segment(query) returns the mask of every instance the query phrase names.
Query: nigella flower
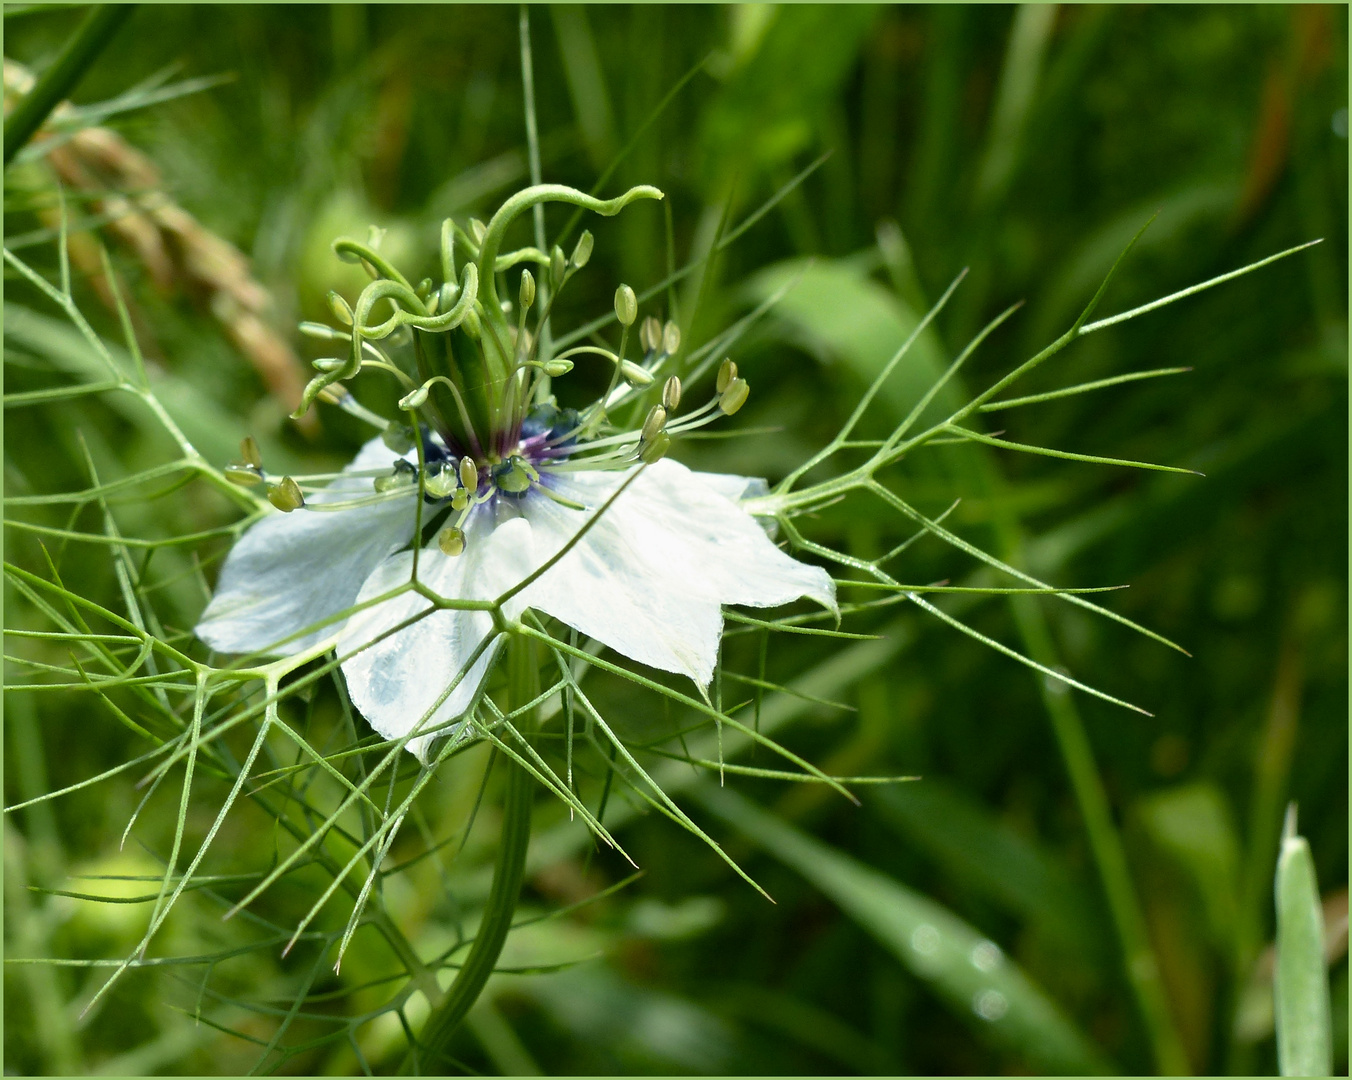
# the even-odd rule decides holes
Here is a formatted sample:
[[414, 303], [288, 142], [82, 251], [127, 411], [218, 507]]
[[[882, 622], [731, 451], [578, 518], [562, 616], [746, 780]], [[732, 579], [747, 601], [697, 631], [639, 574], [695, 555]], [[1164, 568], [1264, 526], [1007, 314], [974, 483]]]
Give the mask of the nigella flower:
[[[719, 371], [717, 392], [705, 406], [676, 421], [682, 386], [674, 375], [658, 385], [653, 377], [680, 347], [677, 328], [649, 319], [641, 327], [642, 362], [623, 356], [637, 302], [626, 286], [617, 291], [616, 312], [623, 331], [618, 353], [584, 345], [570, 355], [601, 354], [613, 365], [610, 389], [584, 412], [557, 408], [544, 377], [568, 372], [569, 352], [540, 363], [524, 320], [537, 291], [529, 270], [522, 275], [519, 322], [510, 326], [489, 284], [502, 267], [495, 250], [506, 220], [531, 203], [518, 196], [474, 236], [443, 230], [448, 284], [435, 294], [402, 286], [371, 248], [346, 244], [379, 273], [352, 315], [352, 359], [324, 364], [310, 391], [373, 420], [336, 381], [368, 366], [389, 370], [412, 387], [401, 402], [415, 425], [392, 424], [325, 487], [285, 479], [268, 493], [277, 510], [249, 528], [231, 552], [196, 632], [215, 651], [293, 655], [330, 644], [340, 657], [351, 700], [378, 733], [406, 744], [424, 762], [433, 739], [458, 732], [495, 658], [497, 637], [491, 612], [441, 607], [406, 585], [415, 575], [420, 584], [448, 601], [491, 601], [532, 579], [503, 604], [502, 615], [515, 621], [528, 609], [550, 616], [635, 661], [690, 678], [703, 690], [712, 680], [723, 625], [722, 605], [778, 606], [806, 596], [835, 611], [834, 583], [824, 570], [798, 562], [780, 549], [738, 500], [764, 492], [763, 480], [695, 472], [664, 456], [673, 436], [740, 408], [749, 390], [729, 360]], [[370, 344], [402, 323], [411, 323], [419, 385]], [[549, 266], [555, 291], [587, 260], [591, 238], [585, 234], [573, 256], [513, 253]], [[457, 288], [448, 249], [457, 234], [478, 256]], [[372, 291], [406, 305], [384, 324], [368, 327]], [[548, 188], [545, 194], [613, 214], [624, 200], [599, 203], [569, 189]], [[634, 431], [621, 431], [610, 415], [626, 401], [644, 420]], [[263, 476], [246, 445], [246, 461], [232, 470], [247, 483]], [[661, 389], [661, 400], [642, 412], [642, 394]]]

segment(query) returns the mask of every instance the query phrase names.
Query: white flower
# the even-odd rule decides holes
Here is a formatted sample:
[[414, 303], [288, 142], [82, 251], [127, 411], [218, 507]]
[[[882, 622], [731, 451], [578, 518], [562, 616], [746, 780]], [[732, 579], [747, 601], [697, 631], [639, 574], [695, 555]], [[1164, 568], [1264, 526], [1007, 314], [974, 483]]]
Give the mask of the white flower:
[[[487, 611], [435, 610], [426, 598], [410, 590], [318, 629], [310, 627], [398, 588], [411, 578], [417, 485], [374, 497], [370, 477], [391, 468], [399, 457], [375, 438], [328, 488], [308, 495], [306, 509], [269, 515], [246, 532], [227, 558], [216, 593], [195, 631], [215, 651], [289, 655], [333, 639], [353, 702], [380, 735], [396, 739], [419, 730], [407, 747], [425, 761], [430, 743], [468, 710], [494, 658], [494, 644], [464, 670], [494, 626]], [[737, 501], [763, 483], [742, 477], [694, 472], [665, 458], [647, 467], [558, 562], [504, 605], [504, 615], [515, 620], [527, 607], [557, 619], [633, 660], [709, 685], [715, 667], [725, 604], [772, 607], [806, 596], [835, 611], [834, 583], [824, 570], [798, 562], [781, 551]], [[454, 600], [494, 600], [559, 553], [634, 470], [553, 471], [541, 460], [538, 479], [520, 496], [494, 489], [489, 478], [479, 501], [463, 513], [464, 553], [447, 556], [434, 538], [419, 554], [418, 579], [441, 597]], [[547, 495], [544, 489], [587, 508], [579, 511]], [[424, 509], [425, 526], [440, 507], [429, 502]], [[358, 505], [326, 511], [318, 508], [342, 501]]]

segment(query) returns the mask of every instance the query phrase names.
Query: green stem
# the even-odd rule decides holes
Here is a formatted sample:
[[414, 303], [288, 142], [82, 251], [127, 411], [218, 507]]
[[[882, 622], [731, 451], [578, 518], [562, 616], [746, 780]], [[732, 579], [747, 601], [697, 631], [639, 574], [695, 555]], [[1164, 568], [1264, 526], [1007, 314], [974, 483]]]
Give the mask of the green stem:
[[[535, 782], [523, 765], [507, 760], [509, 775], [495, 872], [484, 915], [466, 959], [441, 1004], [429, 1018], [422, 1032], [420, 1051], [411, 1052], [405, 1071], [412, 1065], [414, 1052], [418, 1054], [419, 1073], [439, 1068], [455, 1031], [478, 999], [492, 973], [510, 929], [524, 877]], [[537, 698], [539, 690], [539, 676], [534, 641], [514, 634], [507, 642], [508, 700], [509, 712]], [[516, 719], [521, 733], [528, 737], [534, 723], [534, 711]]]
[[20, 149], [25, 146], [60, 102], [68, 96], [134, 8], [135, 4], [107, 4], [94, 7], [68, 42], [60, 56], [39, 79], [31, 91], [20, 101], [4, 124], [4, 166], [8, 166]]

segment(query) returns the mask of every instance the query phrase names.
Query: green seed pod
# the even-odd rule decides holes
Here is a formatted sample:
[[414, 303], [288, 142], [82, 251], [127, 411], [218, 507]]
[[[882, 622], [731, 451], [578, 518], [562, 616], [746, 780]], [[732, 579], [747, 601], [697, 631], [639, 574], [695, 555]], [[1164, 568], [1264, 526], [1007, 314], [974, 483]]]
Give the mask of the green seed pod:
[[653, 441], [644, 444], [640, 451], [640, 459], [646, 464], [652, 464], [664, 457], [671, 444], [670, 436], [661, 431]]
[[642, 439], [646, 443], [652, 442], [663, 430], [667, 417], [667, 413], [664, 407], [660, 405], [655, 405], [649, 411], [641, 430]]
[[477, 491], [478, 485], [478, 469], [472, 458], [466, 456], [461, 461], [459, 468], [459, 474], [462, 485], [471, 494]]
[[749, 395], [749, 385], [744, 379], [734, 378], [723, 392], [719, 401], [719, 407], [724, 414], [733, 415], [742, 407]]
[[668, 378], [663, 386], [662, 403], [663, 407], [669, 412], [674, 412], [677, 408], [681, 399], [682, 386], [679, 377], [673, 375]]
[[649, 386], [654, 381], [652, 375], [639, 365], [631, 361], [626, 360], [621, 362], [621, 375], [630, 386], [637, 388]]
[[397, 421], [392, 421], [381, 434], [382, 440], [388, 449], [395, 453], [400, 455], [408, 453], [415, 445], [413, 429], [407, 425]]
[[574, 269], [581, 269], [586, 266], [591, 256], [594, 244], [594, 238], [588, 230], [583, 230], [578, 240], [570, 259], [570, 263]]
[[262, 481], [262, 476], [258, 468], [250, 464], [241, 462], [233, 462], [225, 466], [224, 473], [227, 479], [233, 484], [243, 487], [251, 487]]
[[453, 494], [459, 486], [458, 478], [454, 469], [439, 465], [430, 468], [424, 482], [424, 488], [427, 494], [438, 499], [445, 498]]
[[624, 328], [630, 326], [635, 320], [637, 312], [637, 301], [634, 291], [628, 285], [622, 284], [616, 290], [614, 301], [615, 312], [618, 320]]
[[465, 545], [465, 539], [463, 531], [454, 527], [442, 528], [438, 534], [438, 546], [445, 555], [452, 557], [458, 556], [463, 552]]
[[408, 411], [416, 409], [426, 403], [429, 394], [427, 386], [423, 385], [414, 389], [399, 400], [398, 407], [402, 410]]
[[554, 245], [551, 251], [550, 278], [556, 290], [563, 282], [567, 268], [567, 260], [560, 246]]
[[737, 365], [729, 358], [725, 358], [718, 371], [716, 382], [716, 390], [721, 396], [732, 382], [737, 378], [738, 372]]
[[345, 299], [333, 289], [327, 293], [327, 301], [330, 309], [339, 322], [346, 326], [353, 326], [353, 315], [351, 307]]
[[674, 321], [668, 321], [665, 325], [662, 336], [662, 352], [668, 355], [674, 355], [679, 349], [681, 341], [681, 332], [679, 327]]
[[289, 513], [304, 506], [304, 498], [300, 488], [293, 478], [288, 476], [279, 484], [268, 489], [267, 496], [272, 505], [284, 513]]
[[528, 269], [523, 269], [521, 276], [519, 295], [520, 308], [523, 313], [531, 308], [534, 302], [536, 294], [536, 285], [534, 277]]
[[252, 436], [245, 436], [241, 441], [240, 447], [241, 457], [245, 463], [256, 468], [262, 468], [262, 458], [257, 442]]
[[574, 365], [572, 361], [567, 359], [555, 359], [545, 363], [543, 366], [545, 373], [552, 377], [558, 377], [567, 374], [573, 370]]

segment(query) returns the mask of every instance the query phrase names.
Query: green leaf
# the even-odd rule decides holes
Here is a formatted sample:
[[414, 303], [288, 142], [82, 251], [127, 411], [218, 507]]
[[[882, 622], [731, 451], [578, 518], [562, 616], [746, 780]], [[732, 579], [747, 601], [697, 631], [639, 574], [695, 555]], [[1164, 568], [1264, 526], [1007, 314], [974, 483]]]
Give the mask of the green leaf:
[[1275, 884], [1277, 926], [1274, 1000], [1279, 1068], [1282, 1076], [1327, 1076], [1332, 1072], [1330, 991], [1323, 945], [1323, 921], [1314, 863], [1307, 840], [1296, 834], [1296, 811], [1294, 802], [1288, 808], [1281, 851], [1278, 859]]
[[728, 789], [701, 783], [690, 788], [695, 799], [810, 881], [891, 952], [993, 1044], [1023, 1057], [1036, 1068], [1047, 1072], [1102, 1075], [1113, 1068], [1045, 993], [989, 939], [943, 906], [800, 831]]

